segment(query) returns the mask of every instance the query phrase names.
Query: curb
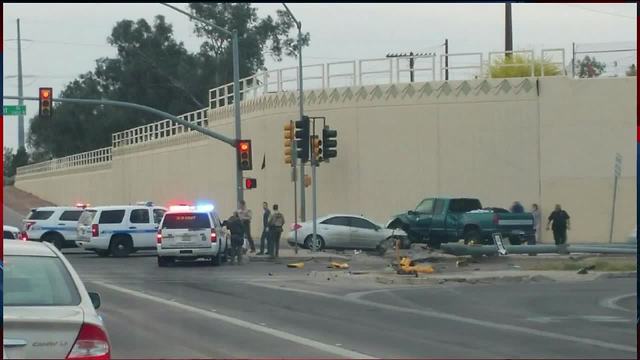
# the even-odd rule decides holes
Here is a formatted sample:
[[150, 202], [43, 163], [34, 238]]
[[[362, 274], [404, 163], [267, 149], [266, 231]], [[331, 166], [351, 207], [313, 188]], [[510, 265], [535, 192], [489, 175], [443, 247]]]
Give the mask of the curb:
[[606, 279], [627, 278], [637, 278], [637, 272], [609, 272], [601, 274], [596, 278], [599, 279]]

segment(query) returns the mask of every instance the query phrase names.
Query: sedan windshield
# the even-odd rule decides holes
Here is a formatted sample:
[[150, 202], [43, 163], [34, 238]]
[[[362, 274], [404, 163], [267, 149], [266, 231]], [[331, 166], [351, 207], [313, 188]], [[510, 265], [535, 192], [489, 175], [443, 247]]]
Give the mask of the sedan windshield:
[[71, 276], [63, 263], [59, 258], [53, 257], [29, 256], [5, 256], [3, 279], [5, 288], [4, 297], [4, 306], [59, 306], [78, 305], [80, 301], [80, 296]]

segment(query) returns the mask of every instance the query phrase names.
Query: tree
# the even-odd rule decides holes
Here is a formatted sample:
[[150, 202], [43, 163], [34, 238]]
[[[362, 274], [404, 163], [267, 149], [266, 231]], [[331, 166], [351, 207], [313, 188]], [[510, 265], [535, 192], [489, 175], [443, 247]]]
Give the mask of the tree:
[[581, 60], [577, 60], [578, 74], [579, 78], [591, 78], [600, 76], [606, 68], [606, 64], [598, 61], [593, 56], [593, 58], [587, 55]]
[[6, 177], [13, 177], [16, 173], [16, 168], [27, 165], [29, 162], [29, 156], [24, 147], [20, 147], [14, 155], [13, 148], [3, 147], [3, 175]]
[[14, 175], [12, 172], [13, 159], [14, 157], [13, 149], [8, 147], [3, 147], [3, 173], [4, 177], [10, 177]]
[[[507, 56], [496, 60], [489, 66], [489, 73], [491, 78], [531, 77], [531, 68], [532, 60], [525, 56], [518, 54], [512, 54], [511, 56]], [[533, 59], [533, 76], [542, 76], [542, 69], [544, 66], [544, 76], [550, 76], [559, 75], [562, 73], [556, 64], [552, 64], [549, 59], [540, 59], [542, 60]]]
[[[174, 39], [172, 26], [159, 14], [150, 25], [145, 19], [123, 20], [116, 23], [107, 42], [118, 50], [115, 57], [97, 59], [95, 69], [79, 76], [62, 90], [61, 97], [98, 99], [102, 98], [132, 102], [149, 106], [177, 115], [208, 107], [208, 90], [232, 81], [231, 45], [229, 39], [222, 35], [215, 33], [200, 23], [195, 23], [195, 33], [204, 39], [198, 53], [191, 53], [179, 42]], [[122, 108], [80, 104], [55, 103], [53, 119], [32, 118], [28, 141], [33, 151], [33, 158], [40, 160], [64, 156], [110, 146], [112, 133], [151, 123], [162, 119], [148, 113]], [[285, 13], [279, 11], [277, 21], [270, 16], [258, 18], [256, 8], [246, 3], [190, 3], [191, 11], [226, 28], [237, 29], [239, 35], [240, 73], [243, 78], [264, 68], [264, 50], [268, 48], [278, 61], [283, 54], [292, 55], [296, 49], [295, 40], [287, 35], [295, 24]], [[305, 34], [305, 44], [309, 43], [309, 35]]]
[[637, 69], [636, 68], [635, 64], [632, 64], [626, 72], [626, 75], [629, 76], [636, 76]]

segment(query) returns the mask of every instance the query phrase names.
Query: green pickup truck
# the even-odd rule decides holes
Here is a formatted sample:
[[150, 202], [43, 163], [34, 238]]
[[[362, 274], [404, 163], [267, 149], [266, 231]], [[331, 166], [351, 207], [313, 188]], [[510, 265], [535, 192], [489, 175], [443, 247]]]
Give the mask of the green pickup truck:
[[534, 236], [533, 217], [531, 213], [511, 213], [506, 210], [498, 208], [483, 208], [479, 200], [472, 198], [439, 198], [426, 198], [413, 210], [394, 216], [386, 227], [393, 229], [401, 229], [407, 233], [410, 243], [425, 243], [434, 248], [439, 248], [440, 243], [457, 242], [462, 238], [466, 244], [470, 242], [485, 244], [493, 244], [492, 234], [499, 233], [513, 245], [518, 245], [526, 242], [529, 238]]

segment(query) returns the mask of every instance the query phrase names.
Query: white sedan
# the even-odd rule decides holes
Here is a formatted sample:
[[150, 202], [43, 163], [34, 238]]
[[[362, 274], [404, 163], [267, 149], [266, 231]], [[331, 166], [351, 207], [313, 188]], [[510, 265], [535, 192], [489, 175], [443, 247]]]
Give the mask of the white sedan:
[[4, 240], [3, 288], [3, 359], [92, 359], [109, 360], [111, 355], [110, 341], [102, 320], [95, 310], [100, 307], [100, 299], [97, 293], [88, 293], [78, 275], [61, 252], [49, 243]]
[[[394, 239], [407, 236], [402, 230], [388, 229], [365, 218], [357, 215], [335, 214], [322, 217], [317, 219], [317, 227], [318, 249], [347, 249], [374, 250], [383, 255], [387, 249], [393, 248], [393, 243]], [[298, 245], [304, 248], [312, 248], [312, 241], [313, 225], [311, 221], [300, 224], [297, 235]], [[291, 246], [295, 246], [294, 233], [293, 228], [287, 236], [287, 241]]]

